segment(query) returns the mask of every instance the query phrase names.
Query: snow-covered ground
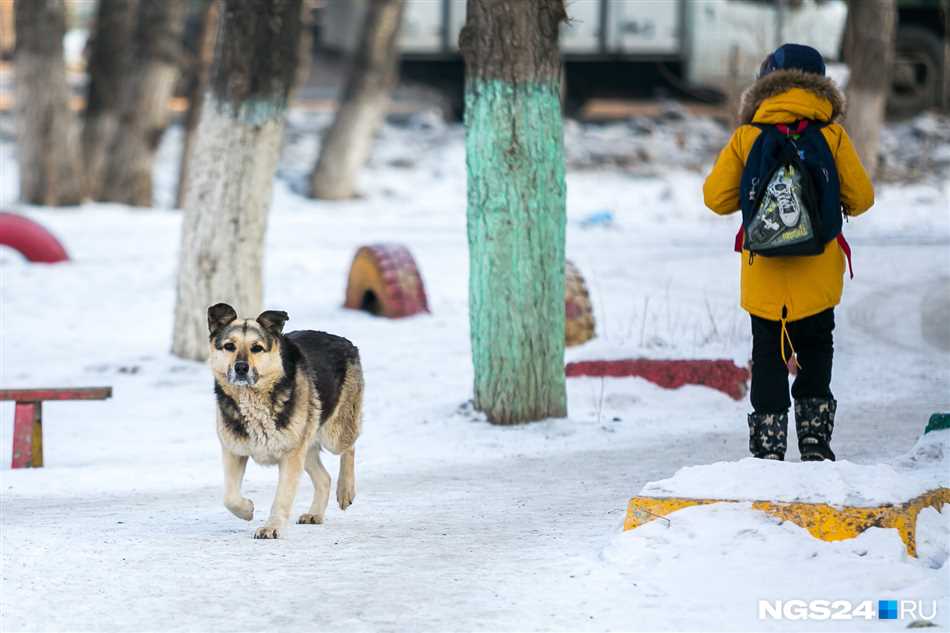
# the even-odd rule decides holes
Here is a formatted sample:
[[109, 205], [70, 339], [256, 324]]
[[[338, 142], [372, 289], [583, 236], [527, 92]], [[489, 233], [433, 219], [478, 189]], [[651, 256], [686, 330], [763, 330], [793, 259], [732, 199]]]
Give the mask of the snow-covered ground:
[[[364, 434], [357, 446], [357, 499], [345, 513], [332, 506], [323, 526], [290, 526], [279, 542], [250, 539], [274, 493], [277, 472], [251, 464], [245, 489], [260, 510], [250, 526], [224, 510], [210, 373], [205, 367], [169, 355], [180, 213], [167, 208], [174, 189], [180, 132], [166, 134], [156, 172], [156, 209], [97, 204], [60, 211], [17, 206], [15, 147], [0, 141], [0, 206], [26, 213], [58, 234], [74, 261], [57, 266], [29, 265], [9, 250], [0, 254], [0, 386], [113, 385], [115, 396], [106, 402], [50, 403], [44, 409], [45, 469], [9, 471], [12, 405], [0, 406], [0, 630], [810, 630], [897, 629], [908, 622], [796, 622], [758, 619], [758, 599], [940, 599], [939, 621], [948, 625], [947, 515], [921, 514], [922, 558], [908, 558], [894, 530], [873, 530], [852, 541], [825, 543], [740, 505], [693, 508], [627, 533], [619, 531], [627, 502], [650, 481], [667, 479], [683, 467], [743, 459], [747, 453], [746, 404], [698, 386], [668, 392], [638, 379], [570, 379], [568, 418], [511, 428], [491, 427], [467, 405], [472, 383], [468, 335], [463, 132], [428, 116], [385, 129], [356, 201], [317, 203], [298, 194], [326, 118], [295, 111], [275, 187], [265, 262], [266, 306], [292, 315], [287, 327], [323, 329], [346, 336], [360, 346], [367, 383]], [[567, 352], [567, 360], [629, 356], [730, 358], [747, 363], [750, 349], [749, 319], [738, 306], [738, 260], [731, 247], [738, 220], [719, 218], [702, 208], [701, 186], [710, 144], [722, 142], [728, 132], [700, 120], [706, 140], [686, 135], [668, 164], [655, 165], [668, 132], [631, 125], [568, 128], [568, 255], [588, 279], [599, 338]], [[855, 252], [855, 271], [837, 315], [834, 391], [840, 403], [833, 447], [842, 461], [833, 465], [782, 464], [782, 472], [839, 489], [851, 468], [895, 463], [914, 446], [931, 412], [950, 409], [950, 182], [943, 173], [914, 184], [883, 186], [874, 209], [845, 227]], [[410, 246], [425, 278], [432, 314], [393, 322], [341, 309], [346, 274], [357, 246], [378, 241], [400, 241]], [[646, 144], [651, 170], [590, 157], [628, 142]], [[581, 227], [586, 216], [608, 209], [614, 216], [609, 226]], [[305, 483], [295, 506], [302, 512], [310, 501]]]

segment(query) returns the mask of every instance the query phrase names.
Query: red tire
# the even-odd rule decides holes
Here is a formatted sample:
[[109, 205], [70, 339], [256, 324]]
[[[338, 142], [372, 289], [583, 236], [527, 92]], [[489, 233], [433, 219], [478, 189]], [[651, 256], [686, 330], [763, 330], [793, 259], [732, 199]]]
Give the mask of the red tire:
[[356, 252], [349, 275], [344, 307], [366, 311], [378, 316], [400, 318], [429, 312], [424, 285], [413, 257], [407, 248], [400, 244], [376, 244], [362, 247]]
[[4, 212], [0, 212], [0, 244], [10, 247], [18, 251], [30, 262], [43, 263], [56, 263], [70, 260], [62, 244], [52, 234], [39, 224], [21, 215]]

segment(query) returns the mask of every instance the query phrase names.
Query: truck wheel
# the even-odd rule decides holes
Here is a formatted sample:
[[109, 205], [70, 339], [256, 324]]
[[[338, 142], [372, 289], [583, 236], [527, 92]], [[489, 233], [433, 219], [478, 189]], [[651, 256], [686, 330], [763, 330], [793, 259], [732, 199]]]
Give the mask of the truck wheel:
[[595, 334], [595, 325], [590, 298], [584, 278], [576, 267], [570, 260], [566, 260], [565, 265], [565, 341], [567, 346], [579, 345], [593, 338]]
[[406, 247], [400, 244], [375, 244], [361, 247], [355, 255], [349, 275], [344, 307], [368, 312], [374, 315], [392, 318], [398, 318], [429, 312], [424, 285], [412, 255]]
[[942, 81], [943, 45], [938, 36], [923, 28], [912, 26], [900, 27], [897, 35], [896, 50], [890, 93], [888, 99], [888, 114], [899, 117], [908, 117], [919, 113], [937, 104], [941, 95]]

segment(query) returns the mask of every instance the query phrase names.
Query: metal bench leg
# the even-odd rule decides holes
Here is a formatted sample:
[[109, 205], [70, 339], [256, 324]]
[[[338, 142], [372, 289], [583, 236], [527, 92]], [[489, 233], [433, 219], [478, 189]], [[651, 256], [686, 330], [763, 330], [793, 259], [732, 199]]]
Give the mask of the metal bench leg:
[[43, 467], [41, 402], [21, 402], [17, 401], [15, 407], [13, 443], [12, 468]]

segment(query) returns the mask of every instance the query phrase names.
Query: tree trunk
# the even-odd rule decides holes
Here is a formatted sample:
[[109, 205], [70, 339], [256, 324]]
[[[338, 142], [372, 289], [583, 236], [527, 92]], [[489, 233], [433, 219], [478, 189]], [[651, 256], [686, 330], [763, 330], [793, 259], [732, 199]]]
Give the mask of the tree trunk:
[[208, 356], [206, 307], [220, 301], [232, 304], [241, 315], [256, 315], [261, 310], [263, 246], [274, 175], [278, 160], [288, 95], [295, 75], [301, 0], [225, 0], [221, 13], [217, 49], [195, 139], [185, 199], [172, 352], [179, 356], [200, 361]]
[[943, 0], [942, 5], [942, 9], [944, 20], [944, 50], [943, 65], [941, 107], [945, 113], [950, 113], [950, 0]]
[[181, 42], [185, 11], [185, 0], [164, 0], [160, 2], [146, 0], [139, 5], [133, 42], [134, 50], [132, 72], [125, 76], [119, 123], [108, 157], [101, 199], [138, 206], [152, 206], [152, 170], [154, 156], [168, 121], [168, 102], [173, 93], [179, 70], [178, 59], [181, 52]]
[[218, 0], [211, 0], [202, 13], [200, 29], [201, 34], [196, 58], [194, 61], [197, 65], [196, 78], [188, 93], [188, 109], [186, 115], [184, 129], [184, 138], [181, 156], [176, 201], [176, 208], [184, 207], [187, 188], [187, 177], [195, 130], [200, 119], [202, 105], [207, 86], [217, 36], [220, 7]]
[[111, 150], [120, 119], [122, 86], [134, 72], [130, 63], [132, 39], [139, 0], [99, 0], [94, 32], [89, 43], [90, 54], [87, 67], [89, 79], [82, 137], [82, 147], [85, 195], [94, 199], [100, 199], [104, 180], [107, 156]]
[[63, 51], [65, 24], [63, 0], [32, 0], [15, 2], [15, 22], [16, 36], [15, 73], [16, 123], [19, 161], [20, 198], [27, 203], [53, 206], [79, 204], [81, 200], [81, 176], [79, 162], [78, 122], [69, 105], [71, 93], [67, 83]]
[[341, 199], [353, 197], [358, 174], [369, 156], [373, 138], [384, 118], [388, 106], [390, 93], [397, 80], [398, 70], [397, 40], [403, 12], [403, 0], [371, 0], [361, 32], [360, 43], [333, 123], [323, 140], [318, 162], [311, 176], [311, 195], [316, 198]]
[[884, 123], [885, 108], [890, 86], [895, 50], [897, 18], [895, 0], [862, 0], [849, 2], [844, 51], [844, 56], [850, 70], [847, 90], [848, 112], [846, 116], [846, 126], [863, 164], [872, 179], [877, 172], [880, 131]]
[[13, 2], [9, 0], [0, 0], [0, 60], [5, 60], [12, 59], [15, 47], [14, 10]]
[[301, 7], [301, 23], [298, 44], [298, 59], [292, 94], [300, 87], [306, 85], [311, 74], [314, 51], [314, 39], [313, 35], [314, 21], [314, 12], [318, 9], [320, 0], [303, 0]]
[[470, 331], [475, 378], [474, 403], [493, 423], [506, 424], [567, 415], [564, 366], [565, 226], [566, 221], [563, 138], [560, 98], [559, 26], [566, 18], [563, 0], [468, 0], [466, 23], [459, 40], [466, 65], [465, 115], [468, 180], [468, 233], [470, 253]]

